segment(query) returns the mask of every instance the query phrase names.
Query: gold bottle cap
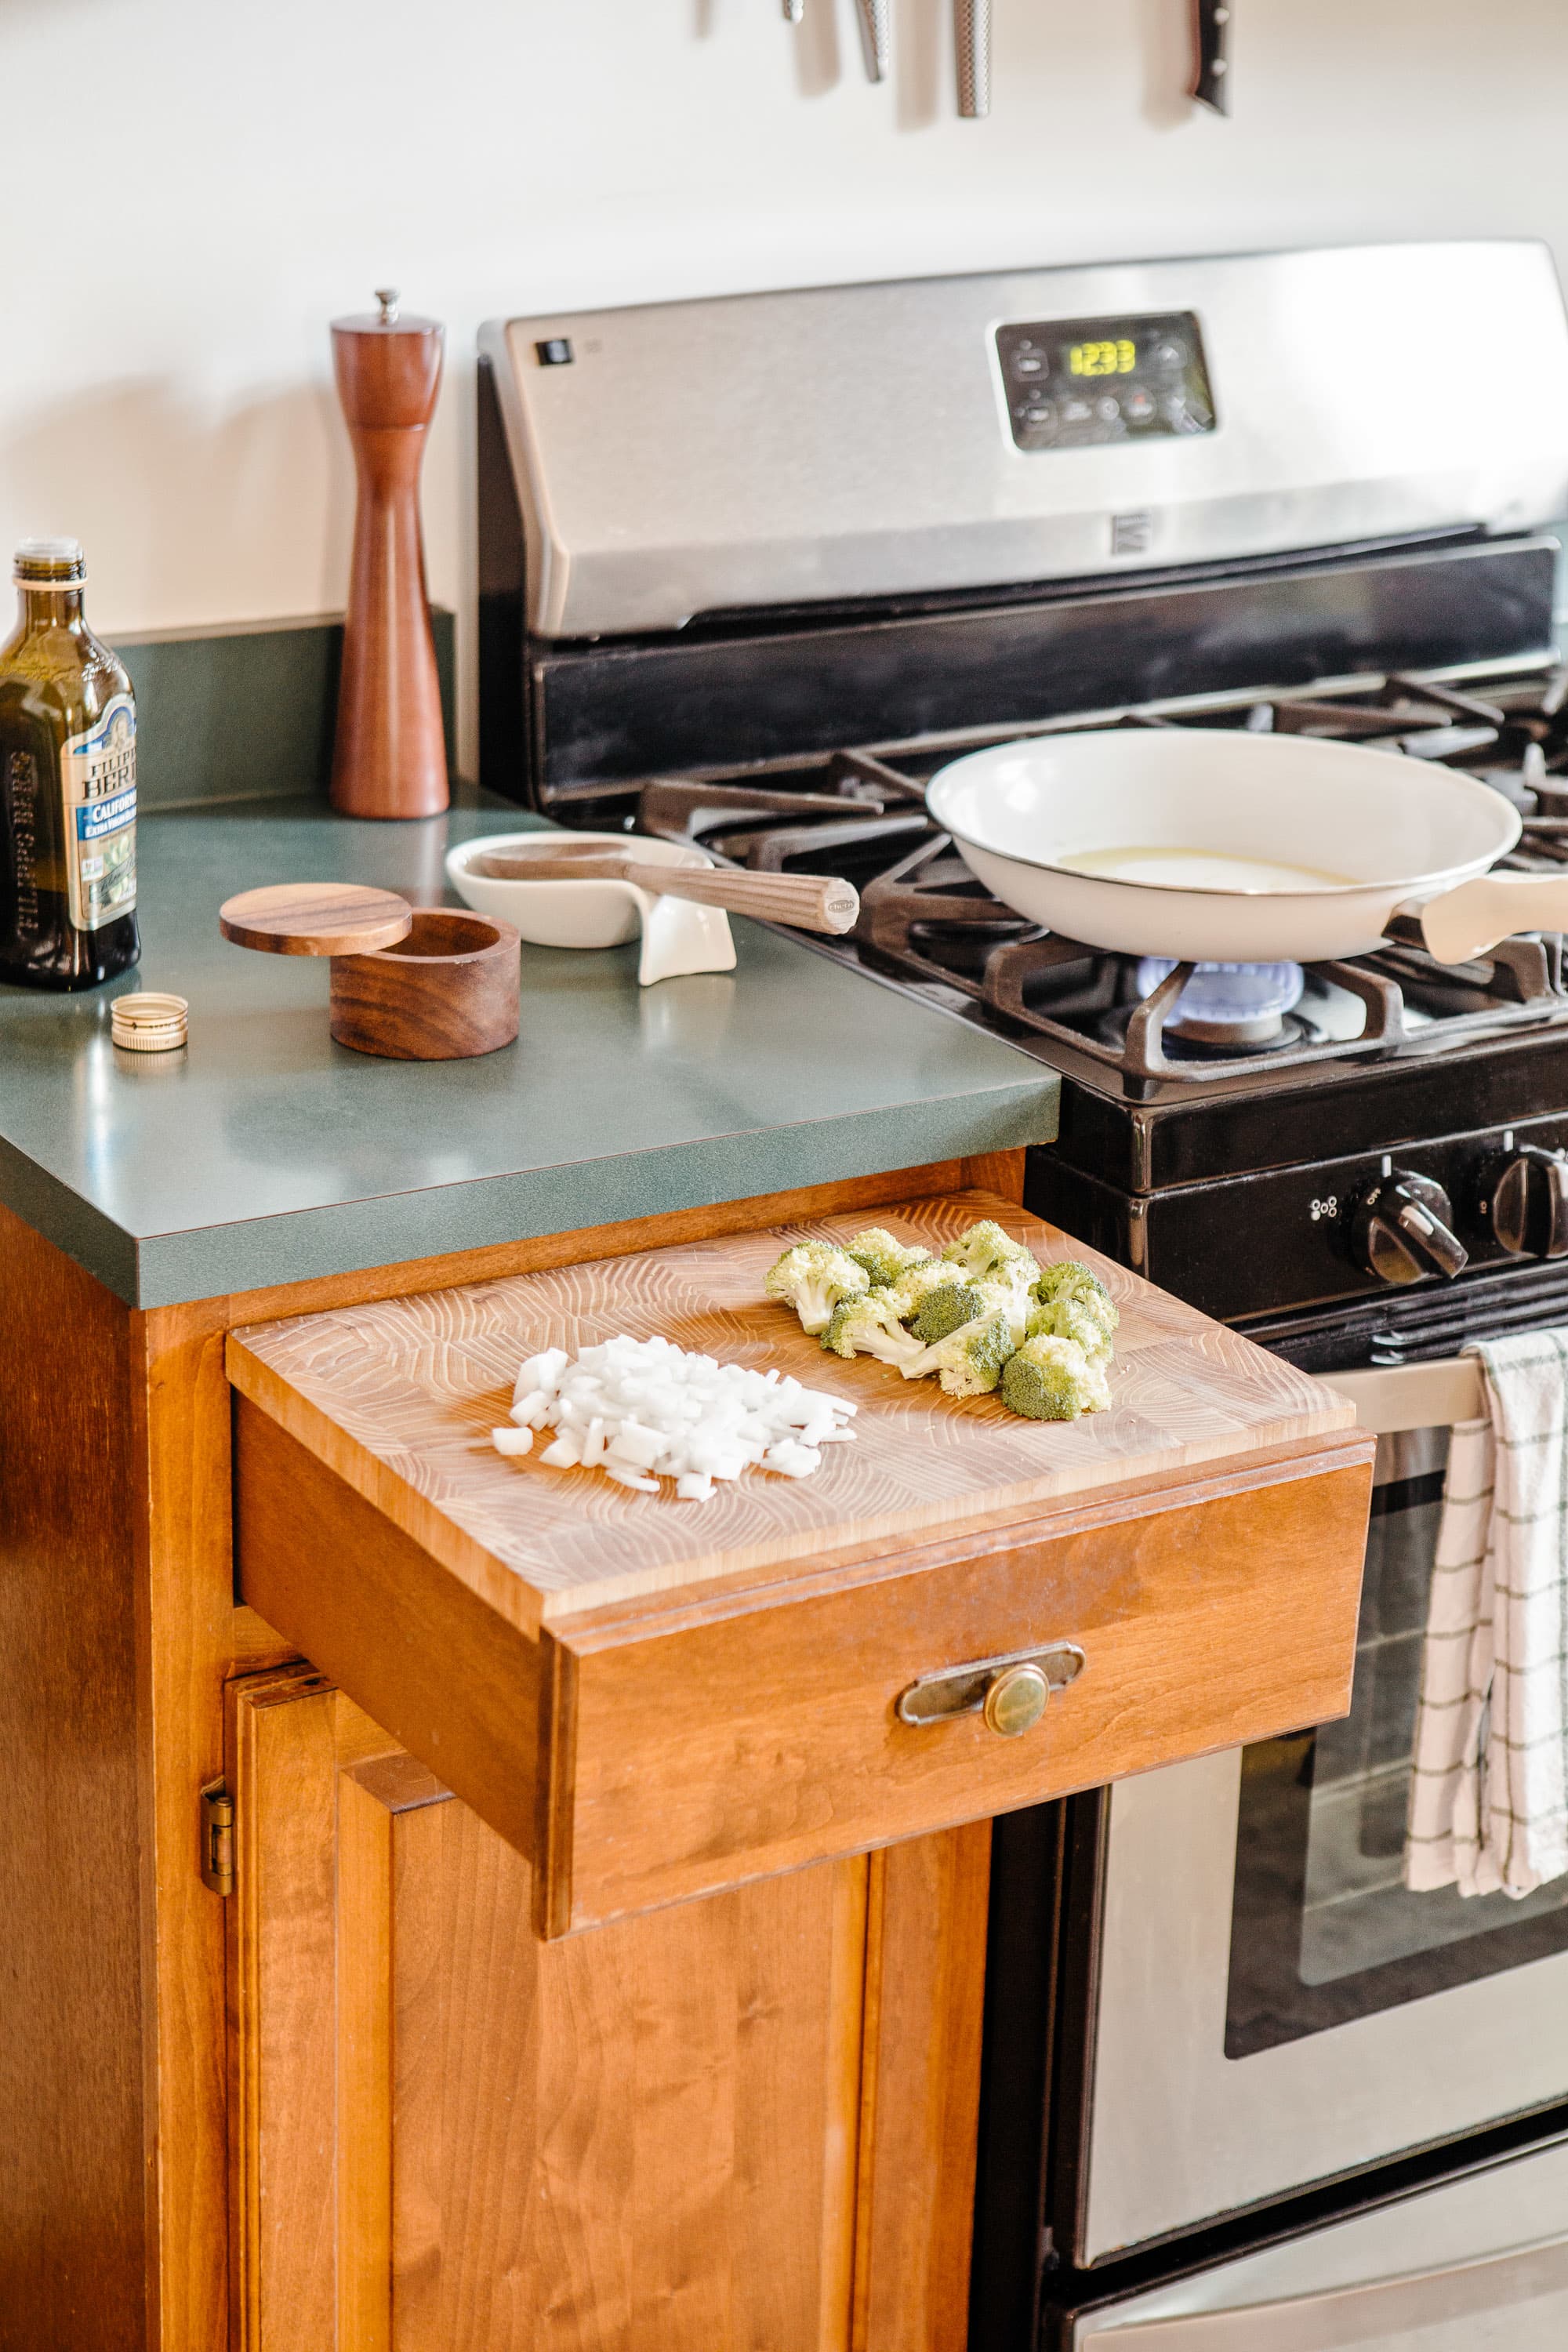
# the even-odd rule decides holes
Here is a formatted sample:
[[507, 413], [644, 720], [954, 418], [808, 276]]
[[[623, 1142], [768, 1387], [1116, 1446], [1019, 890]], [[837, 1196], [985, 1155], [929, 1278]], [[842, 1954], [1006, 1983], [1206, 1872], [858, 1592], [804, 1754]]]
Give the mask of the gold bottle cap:
[[176, 995], [149, 992], [130, 992], [115, 998], [111, 1005], [111, 1034], [114, 1045], [135, 1052], [160, 1052], [172, 1050], [187, 1044], [188, 1001]]
[[33, 538], [22, 541], [15, 550], [14, 578], [22, 586], [50, 588], [79, 587], [86, 579], [84, 550], [79, 539], [62, 536]]

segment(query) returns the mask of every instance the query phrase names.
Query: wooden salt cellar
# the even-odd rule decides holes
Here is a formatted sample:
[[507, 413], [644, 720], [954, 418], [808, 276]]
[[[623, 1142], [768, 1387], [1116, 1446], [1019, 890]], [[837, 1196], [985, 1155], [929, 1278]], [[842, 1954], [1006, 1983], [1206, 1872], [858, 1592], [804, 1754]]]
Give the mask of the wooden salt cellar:
[[345, 816], [417, 819], [441, 812], [449, 803], [439, 684], [426, 595], [418, 491], [425, 441], [439, 387], [444, 329], [432, 320], [399, 319], [395, 290], [377, 289], [378, 313], [335, 320], [331, 328], [336, 383], [355, 455], [358, 495], [331, 793], [332, 805]]
[[268, 887], [237, 895], [220, 908], [219, 929], [233, 943], [265, 952], [331, 958], [331, 1034], [342, 1045], [375, 1056], [407, 1059], [466, 1058], [492, 1052], [515, 1039], [520, 1023], [520, 934], [500, 919], [447, 908], [414, 908], [397, 894], [363, 886], [310, 884]]
[[336, 1041], [362, 1053], [394, 1058], [457, 1059], [489, 1053], [516, 1038], [520, 1019], [520, 934], [501, 919], [446, 908], [416, 908], [408, 936], [395, 946], [374, 953], [333, 956], [331, 966], [331, 1032]]

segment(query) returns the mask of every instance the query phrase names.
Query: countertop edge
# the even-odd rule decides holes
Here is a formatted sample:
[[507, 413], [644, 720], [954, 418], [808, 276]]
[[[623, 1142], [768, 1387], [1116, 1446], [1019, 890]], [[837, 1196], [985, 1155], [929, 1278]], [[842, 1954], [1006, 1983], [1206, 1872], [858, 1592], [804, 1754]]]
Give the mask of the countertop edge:
[[135, 1238], [58, 1177], [45, 1169], [7, 1139], [0, 1135], [0, 1203], [129, 1306], [138, 1306], [139, 1247]]
[[1050, 1141], [1056, 1133], [1059, 1080], [1049, 1069], [1035, 1065], [1027, 1085], [858, 1112], [773, 1129], [752, 1129], [427, 1189], [133, 1239], [85, 1202], [39, 1177], [40, 1214], [16, 1211], [137, 1309], [151, 1309], [601, 1225]]

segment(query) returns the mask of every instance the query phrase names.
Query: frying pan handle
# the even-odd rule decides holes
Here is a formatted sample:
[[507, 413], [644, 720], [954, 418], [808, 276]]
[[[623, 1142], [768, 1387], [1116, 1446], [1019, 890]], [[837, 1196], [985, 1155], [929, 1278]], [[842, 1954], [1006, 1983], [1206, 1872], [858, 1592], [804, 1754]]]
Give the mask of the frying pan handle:
[[1568, 931], [1568, 871], [1556, 875], [1489, 873], [1425, 901], [1399, 909], [1417, 919], [1427, 950], [1442, 964], [1458, 964], [1486, 953], [1501, 940], [1521, 930]]

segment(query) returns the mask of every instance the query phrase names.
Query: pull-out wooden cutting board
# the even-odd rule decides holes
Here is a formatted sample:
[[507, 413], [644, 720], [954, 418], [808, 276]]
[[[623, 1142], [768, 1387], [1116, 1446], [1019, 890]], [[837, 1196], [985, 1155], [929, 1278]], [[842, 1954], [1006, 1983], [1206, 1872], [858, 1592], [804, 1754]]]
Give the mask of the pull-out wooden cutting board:
[[[1110, 1412], [1062, 1425], [1020, 1421], [994, 1400], [956, 1401], [873, 1362], [829, 1357], [761, 1287], [773, 1259], [804, 1232], [847, 1239], [858, 1220], [741, 1235], [251, 1328], [228, 1339], [236, 1412], [236, 1533], [241, 1591], [260, 1614], [536, 1864], [537, 1924], [548, 1935], [816, 1859], [1004, 1810], [1342, 1712], [1350, 1689], [1372, 1453], [1334, 1393], [1001, 1201], [972, 1195], [914, 1202], [875, 1220], [934, 1248], [989, 1213], [1042, 1255], [1089, 1258], [1121, 1309]], [[788, 1373], [855, 1402], [857, 1435], [804, 1482], [751, 1472], [704, 1506], [626, 1491], [595, 1473], [503, 1458], [490, 1447], [521, 1358], [551, 1344], [573, 1350], [623, 1330]], [[962, 1667], [965, 1686], [1060, 1643], [1083, 1653], [1082, 1669], [1023, 1737], [1000, 1736], [978, 1712], [916, 1723], [900, 1714], [900, 1696]]]
[[[850, 1238], [861, 1219], [735, 1234], [626, 1257], [294, 1318], [236, 1332], [227, 1342], [231, 1381], [437, 1559], [490, 1588], [498, 1563], [516, 1579], [509, 1615], [531, 1629], [610, 1603], [894, 1533], [930, 1534], [1008, 1507], [1055, 1500], [1321, 1435], [1352, 1424], [1353, 1411], [1324, 1386], [1005, 1202], [973, 1193], [922, 1202], [877, 1218], [901, 1240], [940, 1250], [979, 1216], [992, 1216], [1044, 1260], [1072, 1255], [1091, 1264], [1121, 1313], [1111, 1374], [1112, 1411], [1058, 1424], [1021, 1420], [995, 1399], [950, 1400], [932, 1378], [911, 1382], [871, 1359], [838, 1360], [804, 1332], [792, 1310], [764, 1299], [763, 1278], [782, 1250], [801, 1237]], [[548, 1346], [577, 1350], [619, 1333], [667, 1339], [724, 1361], [786, 1373], [856, 1403], [855, 1443], [825, 1448], [823, 1469], [805, 1481], [752, 1472], [700, 1505], [629, 1492], [593, 1470], [548, 1470], [534, 1454], [508, 1460], [489, 1444], [489, 1430], [506, 1420], [519, 1362]]]

